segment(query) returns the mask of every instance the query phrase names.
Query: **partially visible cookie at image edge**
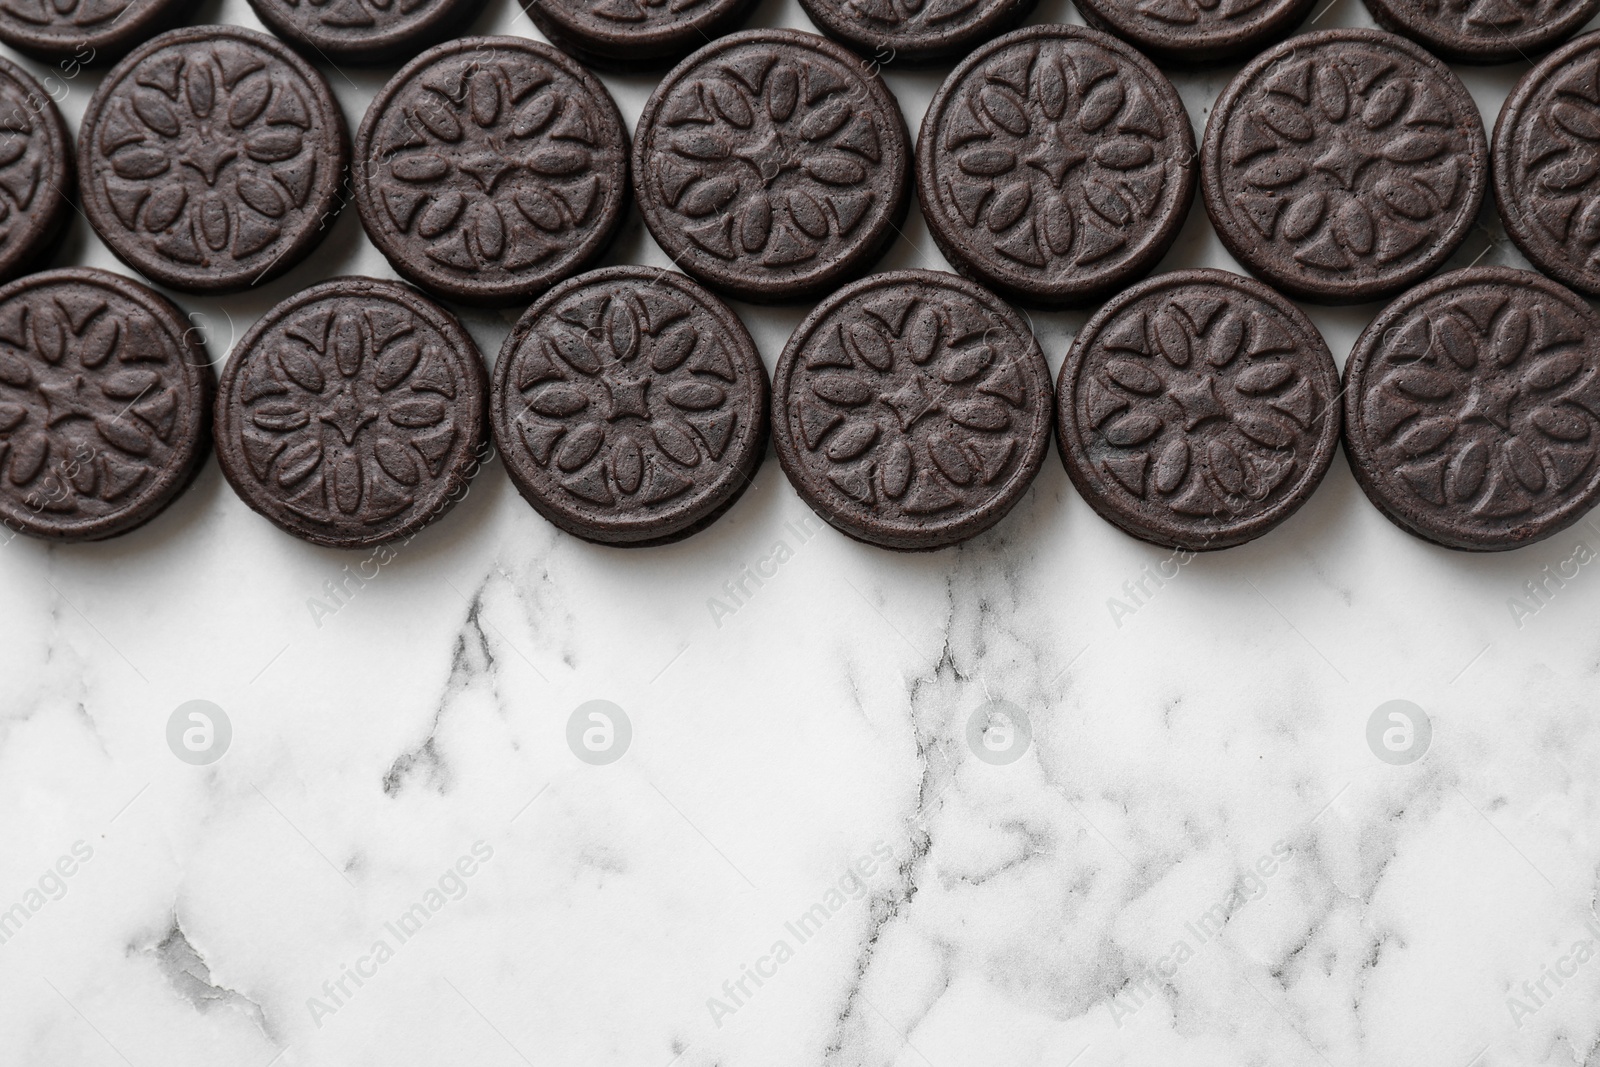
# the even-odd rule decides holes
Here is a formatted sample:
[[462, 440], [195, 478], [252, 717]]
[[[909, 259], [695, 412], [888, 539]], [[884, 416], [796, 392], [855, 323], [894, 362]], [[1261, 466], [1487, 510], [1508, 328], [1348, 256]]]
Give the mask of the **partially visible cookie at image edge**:
[[72, 268], [35, 273], [0, 288], [0, 522], [30, 535], [57, 541], [92, 541], [123, 534], [155, 518], [189, 483], [205, 458], [214, 377], [198, 332], [169, 300], [139, 283], [99, 269]]

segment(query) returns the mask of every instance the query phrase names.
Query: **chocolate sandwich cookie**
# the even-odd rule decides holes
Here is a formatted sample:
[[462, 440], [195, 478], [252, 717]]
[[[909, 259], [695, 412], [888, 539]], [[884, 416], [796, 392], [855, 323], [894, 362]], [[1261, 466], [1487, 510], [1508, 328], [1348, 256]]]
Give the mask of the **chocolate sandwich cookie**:
[[131, 280], [98, 269], [76, 268], [35, 273], [0, 288], [0, 522], [26, 534], [56, 541], [94, 541], [124, 533], [154, 518], [189, 484], [206, 455], [213, 376], [202, 342], [178, 309], [161, 295]]
[[72, 216], [71, 196], [74, 182], [73, 143], [58, 109], [38, 83], [17, 66], [0, 58], [0, 282], [8, 281], [48, 259]]
[[517, 490], [545, 519], [578, 538], [621, 547], [672, 543], [703, 529], [729, 509], [746, 488], [763, 458], [767, 438], [768, 386], [766, 372], [747, 330], [727, 306], [683, 275], [656, 268], [630, 266], [596, 270], [563, 283], [529, 308], [505, 341], [493, 376], [491, 419], [496, 442]]
[[250, 6], [268, 28], [311, 59], [332, 63], [379, 64], [415, 54], [427, 45], [456, 36], [481, 10], [484, 0], [284, 0], [249, 0]]
[[1068, 474], [1081, 495], [1104, 518], [1143, 541], [1193, 551], [1233, 547], [1263, 535], [1298, 510], [1322, 481], [1339, 441], [1338, 371], [1322, 336], [1298, 307], [1260, 283], [1222, 270], [1173, 271], [1144, 281], [1106, 304], [1078, 334], [1062, 368], [1057, 390], [1057, 441]]
[[1359, 337], [1345, 366], [1345, 450], [1358, 483], [1377, 507], [1396, 524], [1421, 538], [1451, 548], [1482, 551], [1509, 549], [1539, 541], [1579, 521], [1600, 498], [1600, 319], [1577, 294], [1533, 272], [1482, 266], [1452, 272], [1413, 289], [1386, 307]]
[[711, 40], [731, 32], [749, 14], [755, 0], [522, 0], [523, 9], [544, 35], [568, 53], [593, 66], [632, 71], [667, 65]]
[[928, 63], [959, 55], [979, 44], [1018, 25], [1034, 8], [1038, 0], [799, 0], [802, 7], [818, 29], [880, 65], [898, 64], [913, 65]]
[[78, 68], [110, 63], [161, 32], [181, 23], [195, 7], [195, 0], [5, 0], [0, 5], [0, 40], [39, 61], [62, 64], [63, 72], [73, 77]]
[[295, 537], [329, 548], [361, 548], [409, 537], [448, 511], [465, 493], [484, 456], [486, 377], [475, 343], [450, 313], [403, 284], [348, 276], [309, 287], [271, 308], [236, 346], [223, 371], [216, 407], [217, 453], [224, 475], [246, 504]]
[[597, 260], [613, 237], [628, 202], [628, 137], [615, 104], [602, 84], [572, 59], [549, 46], [517, 36], [466, 37], [428, 50], [401, 69], [370, 104], [356, 137], [355, 203], [368, 236], [401, 275], [436, 294], [472, 305], [507, 305], [526, 301]]
[[337, 212], [348, 147], [344, 120], [322, 76], [286, 46], [268, 35], [227, 25], [171, 30], [137, 49], [110, 71], [88, 104], [80, 129], [80, 188], [84, 211], [101, 238], [122, 261], [158, 283], [189, 292], [220, 294], [253, 286], [284, 274], [321, 242]]
[[1367, 29], [1334, 29], [1294, 37], [1256, 58], [1235, 77], [1220, 97], [1207, 125], [1202, 151], [1201, 182], [1207, 211], [1223, 243], [1250, 271], [1288, 294], [1317, 303], [1353, 304], [1394, 294], [1435, 271], [1462, 242], [1475, 220], [1486, 182], [1486, 140], [1478, 111], [1457, 77], [1445, 65], [1414, 44], [1392, 34]]
[[1600, 0], [1455, 0], [1446, 4], [1431, 0], [1363, 0], [1369, 12], [1381, 26], [1414, 39], [1442, 58], [1463, 63], [1491, 64], [1515, 61], [1550, 49], [1578, 32], [1600, 9]]
[[997, 524], [1025, 494], [1042, 463], [1051, 427], [1052, 396], [1047, 365], [1026, 321], [992, 293], [954, 274], [916, 270], [877, 274], [852, 284], [824, 300], [796, 329], [779, 359], [774, 382], [774, 439], [781, 464], [801, 498], [824, 519], [851, 538], [901, 551], [937, 549], [967, 540]]
[[1600, 296], [1600, 34], [1588, 34], [1553, 54], [1523, 75], [1503, 105], [1494, 129], [1492, 162], [1495, 196], [1507, 232], [1524, 255], [1542, 271], [1590, 296]]
[[918, 193], [931, 234], [947, 258], [961, 272], [1022, 303], [1068, 307], [1091, 302], [1147, 273], [1170, 247], [1185, 219], [1193, 196], [1195, 144], [1186, 112], [1171, 82], [1135, 50], [1105, 33], [1080, 27], [1053, 25], [1021, 29], [979, 48], [950, 74], [924, 116], [917, 160]]
[[1114, 34], [1137, 46], [1141, 51], [1160, 60], [1183, 65], [1216, 62], [1251, 54], [1287, 36], [1302, 22], [1314, 6], [1315, 0], [1074, 0], [1088, 24]]
[[880, 77], [849, 51], [815, 34], [769, 28], [733, 34], [704, 47], [671, 71], [652, 94], [639, 120], [633, 159], [641, 214], [652, 235], [679, 267], [716, 290], [757, 302], [799, 301], [823, 293], [870, 268], [897, 234], [909, 202], [910, 139], [895, 99]]

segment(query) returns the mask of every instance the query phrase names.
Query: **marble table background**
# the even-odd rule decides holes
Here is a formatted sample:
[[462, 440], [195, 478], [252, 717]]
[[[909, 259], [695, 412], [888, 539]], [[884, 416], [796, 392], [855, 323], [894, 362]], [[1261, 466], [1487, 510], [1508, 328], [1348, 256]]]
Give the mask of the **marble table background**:
[[[159, 522], [100, 546], [0, 543], [0, 1064], [6, 1067], [613, 1066], [641, 1067], [1106, 1067], [1117, 1064], [1454, 1067], [1600, 1063], [1599, 565], [1600, 518], [1522, 551], [1481, 557], [1432, 548], [1392, 527], [1362, 497], [1341, 458], [1308, 507], [1261, 542], [1192, 560], [1138, 543], [1099, 520], [1077, 496], [1052, 453], [1028, 498], [996, 529], [959, 549], [906, 557], [856, 544], [812, 521], [770, 456], [748, 495], [711, 530], [675, 547], [620, 552], [575, 541], [537, 517], [492, 462], [459, 508], [409, 543], [373, 555], [319, 550], [283, 535], [232, 496], [214, 464]], [[225, 302], [180, 296], [218, 361], [265, 307], [330, 273], [392, 274], [346, 209], [319, 254], [270, 287]], [[192, 766], [168, 748], [168, 719], [192, 699], [220, 707], [232, 731], [222, 759]], [[1197, 205], [1164, 268], [1232, 263]], [[567, 741], [575, 708], [611, 701], [612, 746], [609, 764]], [[996, 702], [1017, 710], [1010, 763], [968, 742], [970, 720]], [[1452, 265], [1522, 262], [1489, 207]], [[738, 306], [770, 366], [805, 309]], [[915, 209], [884, 267], [945, 267]], [[1310, 311], [1341, 361], [1377, 305]], [[1233, 68], [1175, 75], [1198, 133]], [[352, 126], [389, 71], [326, 71]], [[1461, 72], [1490, 125], [1521, 64]], [[1391, 700], [1411, 701], [1409, 751], [1369, 740], [1373, 713]], [[913, 130], [944, 71], [888, 74]], [[74, 129], [99, 76], [25, 65], [53, 81]], [[669, 265], [633, 215], [607, 261]], [[1085, 315], [1031, 316], [1053, 370]], [[514, 0], [491, 0], [474, 31], [538, 35]], [[123, 270], [80, 220], [57, 259]], [[466, 323], [491, 360], [515, 314], [467, 313]], [[656, 79], [606, 76], [631, 127]], [[750, 24], [810, 27], [794, 0], [764, 0]], [[206, 0], [197, 20], [259, 25], [242, 0]], [[1332, 0], [1316, 25], [1371, 25], [1358, 0]], [[1044, 0], [1031, 21], [1082, 21], [1065, 0]], [[1376, 725], [1405, 749], [1405, 719]]]

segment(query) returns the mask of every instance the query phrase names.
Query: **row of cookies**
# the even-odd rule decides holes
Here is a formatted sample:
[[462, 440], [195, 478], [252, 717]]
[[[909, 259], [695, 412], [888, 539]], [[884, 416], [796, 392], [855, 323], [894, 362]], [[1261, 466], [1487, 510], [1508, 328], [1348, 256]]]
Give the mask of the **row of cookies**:
[[[700, 49], [666, 77], [646, 105], [632, 149], [617, 108], [600, 81], [559, 51], [519, 37], [464, 38], [431, 49], [400, 70], [368, 108], [350, 153], [343, 117], [320, 73], [272, 37], [239, 28], [173, 30], [140, 47], [111, 71], [89, 104], [78, 139], [82, 209], [110, 249], [145, 276], [178, 290], [223, 294], [285, 273], [315, 248], [346, 198], [353, 198], [367, 234], [401, 275], [438, 296], [469, 303], [519, 305], [598, 260], [626, 213], [631, 184], [647, 227], [676, 265], [721, 293], [755, 301], [809, 300], [866, 271], [897, 236], [910, 199], [911, 138], [883, 79], [824, 37], [779, 29], [734, 34]], [[1043, 26], [1012, 32], [973, 51], [947, 78], [925, 115], [915, 165], [917, 192], [934, 239], [956, 269], [1019, 303], [1077, 307], [1103, 299], [1153, 268], [1181, 229], [1197, 184], [1222, 242], [1249, 270], [1293, 297], [1351, 303], [1389, 297], [1436, 271], [1467, 236], [1488, 185], [1488, 145], [1474, 105], [1450, 69], [1417, 46], [1384, 31], [1330, 30], [1289, 39], [1246, 66], [1218, 99], [1199, 151], [1173, 84], [1133, 48], [1089, 28]], [[1508, 101], [1495, 135], [1494, 183], [1510, 235], [1538, 266], [1581, 291], [1600, 292], [1600, 201], [1590, 190], [1600, 170], [1600, 38], [1582, 38], [1528, 73]], [[16, 219], [0, 267], [13, 276], [54, 243], [73, 187], [71, 145], [53, 104], [20, 70], [9, 69], [0, 100], [10, 105], [0, 175]]]
[[0, 289], [0, 516], [11, 529], [60, 541], [113, 537], [155, 518], [193, 478], [212, 438], [225, 477], [247, 504], [289, 533], [321, 546], [356, 549], [408, 539], [450, 509], [496, 452], [522, 496], [550, 522], [583, 539], [625, 547], [671, 543], [704, 529], [734, 504], [758, 472], [770, 433], [786, 476], [811, 508], [846, 535], [891, 549], [928, 550], [959, 543], [995, 525], [1027, 494], [1053, 430], [1069, 477], [1096, 512], [1137, 538], [1194, 551], [1233, 547], [1265, 534], [1299, 509], [1324, 479], [1341, 435], [1356, 479], [1381, 511], [1405, 529], [1447, 547], [1492, 551], [1534, 542], [1578, 521], [1600, 497], [1600, 321], [1578, 295], [1531, 272], [1482, 267], [1452, 272], [1408, 292], [1382, 312], [1358, 341], [1341, 380], [1317, 328], [1287, 299], [1255, 280], [1212, 269], [1162, 273], [1109, 300], [1077, 335], [1052, 391], [1047, 365], [1026, 320], [987, 289], [950, 273], [911, 270], [872, 275], [830, 294], [794, 330], [771, 382], [746, 329], [732, 310], [685, 275], [655, 268], [617, 267], [585, 273], [553, 287], [518, 320], [487, 377], [477, 347], [450, 312], [402, 283], [348, 277], [315, 284], [272, 307], [235, 347], [216, 387], [202, 339], [173, 304], [146, 286], [101, 270], [72, 269], [35, 273]]

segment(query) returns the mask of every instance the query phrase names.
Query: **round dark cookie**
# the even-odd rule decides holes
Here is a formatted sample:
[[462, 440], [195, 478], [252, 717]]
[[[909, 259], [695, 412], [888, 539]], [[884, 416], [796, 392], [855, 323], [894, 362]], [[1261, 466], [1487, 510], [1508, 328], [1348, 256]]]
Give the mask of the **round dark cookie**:
[[1050, 24], [1016, 31], [979, 48], [953, 71], [936, 94], [923, 119], [917, 164], [918, 194], [931, 233], [948, 260], [961, 272], [1020, 302], [1046, 306], [1082, 305], [1117, 290], [1151, 269], [1172, 244], [1184, 222], [1193, 197], [1195, 145], [1187, 114], [1171, 82], [1133, 48], [1098, 30]]
[[249, 0], [250, 6], [268, 28], [311, 58], [331, 63], [380, 64], [414, 54], [431, 43], [456, 37], [482, 9], [484, 0], [264, 0]]
[[1223, 92], [1209, 120], [1202, 149], [1201, 184], [1207, 211], [1224, 245], [1250, 271], [1290, 295], [1318, 303], [1355, 303], [1392, 295], [1435, 271], [1463, 241], [1476, 219], [1486, 181], [1486, 140], [1476, 106], [1449, 68], [1411, 42], [1380, 30], [1336, 29], [1296, 36], [1247, 64]]
[[947, 273], [915, 270], [876, 274], [846, 287], [822, 302], [797, 328], [780, 357], [774, 379], [774, 439], [781, 464], [802, 499], [830, 524], [853, 538], [894, 550], [932, 550], [965, 541], [998, 523], [1026, 493], [1042, 463], [1051, 428], [1052, 396], [1048, 367], [1025, 319], [991, 293], [966, 279]]
[[1530, 54], [1545, 52], [1578, 32], [1600, 9], [1600, 0], [1454, 0], [1445, 4], [1434, 0], [1363, 0], [1370, 14], [1381, 26], [1412, 39], [1444, 59], [1463, 63], [1488, 64], [1527, 60]]
[[821, 31], [880, 65], [919, 65], [954, 57], [1019, 24], [1034, 8], [1038, 0], [800, 0], [801, 7]]
[[61, 115], [43, 88], [19, 67], [0, 58], [0, 282], [8, 281], [48, 259], [74, 213], [71, 198], [74, 181], [73, 142]]
[[1492, 163], [1495, 197], [1505, 229], [1522, 253], [1542, 271], [1590, 296], [1600, 296], [1600, 32], [1582, 36], [1522, 75], [1502, 108], [1494, 129]]
[[563, 283], [530, 307], [506, 340], [494, 371], [490, 414], [496, 441], [517, 490], [540, 514], [565, 531], [586, 540], [622, 547], [675, 542], [711, 524], [741, 496], [763, 458], [767, 437], [769, 390], [765, 368], [745, 327], [725, 304], [681, 274], [650, 267], [630, 266], [596, 270]]
[[755, 6], [755, 0], [522, 0], [523, 9], [544, 35], [561, 48], [590, 65], [628, 71], [667, 65], [706, 43], [733, 31]]
[[347, 276], [309, 287], [272, 307], [236, 346], [223, 371], [216, 407], [217, 453], [224, 475], [246, 504], [289, 533], [314, 544], [338, 548], [362, 548], [407, 537], [446, 513], [465, 493], [485, 454], [487, 380], [476, 345], [452, 315], [405, 284]]
[[323, 77], [285, 45], [264, 33], [224, 26], [208, 26], [167, 32], [137, 49], [108, 73], [86, 108], [79, 135], [81, 200], [93, 227], [118, 258], [156, 282], [184, 291], [217, 294], [251, 287], [286, 273], [321, 242], [340, 206], [339, 190], [349, 149], [343, 117]]
[[1316, 0], [1073, 0], [1089, 25], [1121, 37], [1156, 59], [1177, 64], [1213, 63], [1252, 54], [1290, 34], [1308, 16]]
[[0, 4], [0, 40], [41, 62], [58, 63], [69, 78], [74, 77], [80, 68], [110, 63], [159, 33], [184, 22], [196, 5], [196, 0], [3, 0]]
[[1451, 548], [1485, 551], [1515, 548], [1545, 538], [1579, 521], [1600, 498], [1600, 318], [1577, 294], [1533, 272], [1492, 266], [1454, 271], [1411, 290], [1385, 308], [1358, 339], [1345, 366], [1345, 451], [1359, 484], [1375, 505], [1397, 525], [1424, 539]]
[[370, 104], [356, 137], [355, 203], [368, 236], [399, 273], [429, 291], [470, 304], [502, 306], [526, 301], [597, 260], [614, 236], [628, 203], [628, 136], [616, 105], [602, 84], [575, 61], [548, 45], [518, 37], [466, 37], [428, 50], [400, 70]]
[[652, 235], [679, 267], [716, 290], [757, 302], [799, 301], [826, 292], [869, 268], [894, 240], [909, 204], [910, 138], [892, 92], [857, 56], [821, 36], [797, 31], [770, 29], [736, 33], [702, 48], [671, 71], [652, 94], [639, 120], [633, 159], [641, 213]]
[[1057, 398], [1057, 436], [1062, 459], [1077, 490], [1103, 518], [1146, 542], [1194, 551], [1232, 547], [1262, 536], [1298, 510], [1322, 482], [1339, 441], [1338, 370], [1321, 335], [1300, 309], [1261, 283], [1225, 271], [1200, 269], [1165, 273], [1141, 283], [1104, 305], [1077, 335], [1059, 376]]
[[74, 268], [32, 274], [0, 288], [0, 523], [34, 536], [59, 541], [93, 541], [122, 534], [153, 519], [189, 484], [205, 457], [214, 378], [202, 342], [177, 307], [159, 294], [122, 276], [94, 269]]

